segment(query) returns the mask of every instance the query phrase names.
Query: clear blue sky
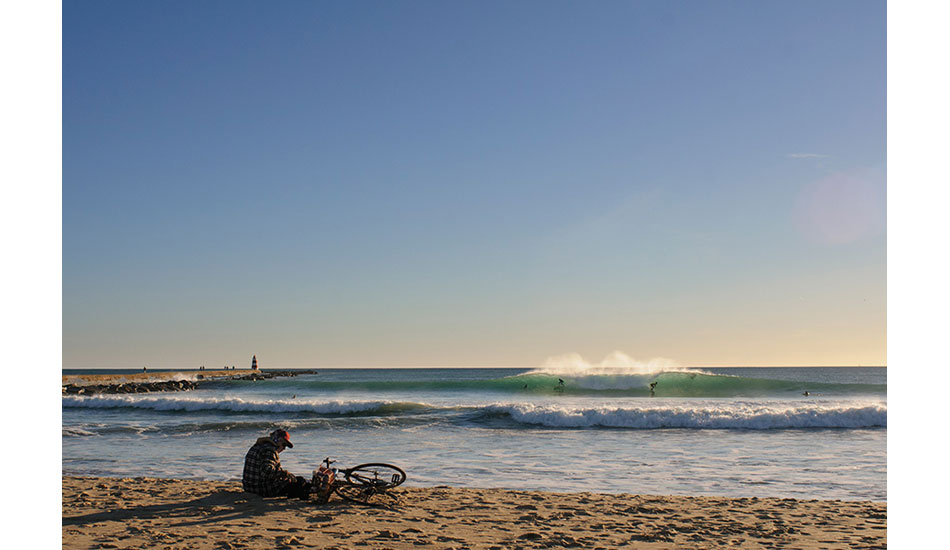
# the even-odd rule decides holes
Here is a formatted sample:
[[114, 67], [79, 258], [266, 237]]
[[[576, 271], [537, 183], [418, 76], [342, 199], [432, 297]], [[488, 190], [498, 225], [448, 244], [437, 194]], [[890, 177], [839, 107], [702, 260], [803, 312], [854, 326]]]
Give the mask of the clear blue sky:
[[265, 367], [407, 365], [535, 365], [554, 355], [575, 352], [595, 362], [615, 349], [637, 358], [667, 357], [686, 365], [880, 365], [886, 362], [885, 131], [885, 3], [868, 1], [798, 2], [155, 2], [83, 1], [63, 4], [63, 367], [245, 367], [254, 353]]

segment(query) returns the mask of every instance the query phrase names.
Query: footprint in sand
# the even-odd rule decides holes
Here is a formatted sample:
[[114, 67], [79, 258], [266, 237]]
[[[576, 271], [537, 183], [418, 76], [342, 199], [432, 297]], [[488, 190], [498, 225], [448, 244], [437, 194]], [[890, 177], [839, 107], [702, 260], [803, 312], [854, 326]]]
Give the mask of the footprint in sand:
[[293, 536], [285, 536], [283, 537], [277, 537], [276, 542], [278, 546], [285, 546], [283, 547], [300, 545], [304, 544], [300, 540]]

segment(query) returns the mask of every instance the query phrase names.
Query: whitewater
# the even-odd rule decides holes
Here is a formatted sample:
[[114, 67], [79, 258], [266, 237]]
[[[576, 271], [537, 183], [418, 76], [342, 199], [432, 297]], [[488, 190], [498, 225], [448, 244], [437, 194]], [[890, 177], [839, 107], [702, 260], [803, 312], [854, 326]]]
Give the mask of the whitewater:
[[[71, 475], [139, 476], [238, 480], [245, 451], [256, 438], [279, 426], [289, 430], [296, 446], [281, 456], [286, 469], [305, 476], [327, 455], [343, 464], [382, 461], [398, 463], [409, 472], [409, 484], [621, 493], [784, 497], [886, 501], [886, 368], [747, 368], [685, 369], [664, 361], [576, 366], [578, 361], [562, 358], [533, 369], [325, 369], [316, 374], [260, 381], [205, 381], [197, 391], [63, 397], [63, 474]], [[63, 371], [75, 376], [94, 371]]]

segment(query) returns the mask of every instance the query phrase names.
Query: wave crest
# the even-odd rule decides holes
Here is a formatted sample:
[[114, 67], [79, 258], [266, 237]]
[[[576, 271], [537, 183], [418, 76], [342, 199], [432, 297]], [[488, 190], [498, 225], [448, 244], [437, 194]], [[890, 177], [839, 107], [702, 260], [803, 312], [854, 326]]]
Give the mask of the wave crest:
[[194, 398], [182, 397], [121, 395], [117, 396], [64, 396], [62, 400], [63, 407], [81, 408], [131, 408], [175, 412], [211, 411], [245, 413], [305, 413], [323, 415], [394, 414], [410, 412], [429, 408], [428, 404], [386, 401], [348, 401], [268, 400], [256, 400], [236, 398]]
[[821, 428], [868, 428], [887, 427], [887, 406], [879, 403], [857, 405], [853, 404], [827, 405], [736, 404], [729, 406], [672, 406], [613, 408], [566, 408], [554, 406], [526, 404], [497, 404], [486, 408], [487, 412], [496, 416], [505, 416], [520, 424], [565, 428], [690, 429], [750, 429], [755, 430]]

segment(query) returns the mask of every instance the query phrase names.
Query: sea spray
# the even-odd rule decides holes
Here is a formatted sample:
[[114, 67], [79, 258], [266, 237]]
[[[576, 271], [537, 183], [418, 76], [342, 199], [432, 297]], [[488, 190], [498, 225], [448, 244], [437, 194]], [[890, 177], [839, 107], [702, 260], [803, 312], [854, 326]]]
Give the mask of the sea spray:
[[580, 354], [572, 353], [550, 357], [537, 369], [533, 370], [528, 374], [548, 374], [575, 377], [602, 375], [630, 375], [645, 376], [674, 371], [685, 370], [674, 360], [659, 357], [643, 361], [637, 360], [620, 351], [613, 351], [598, 363], [591, 363], [585, 360]]

